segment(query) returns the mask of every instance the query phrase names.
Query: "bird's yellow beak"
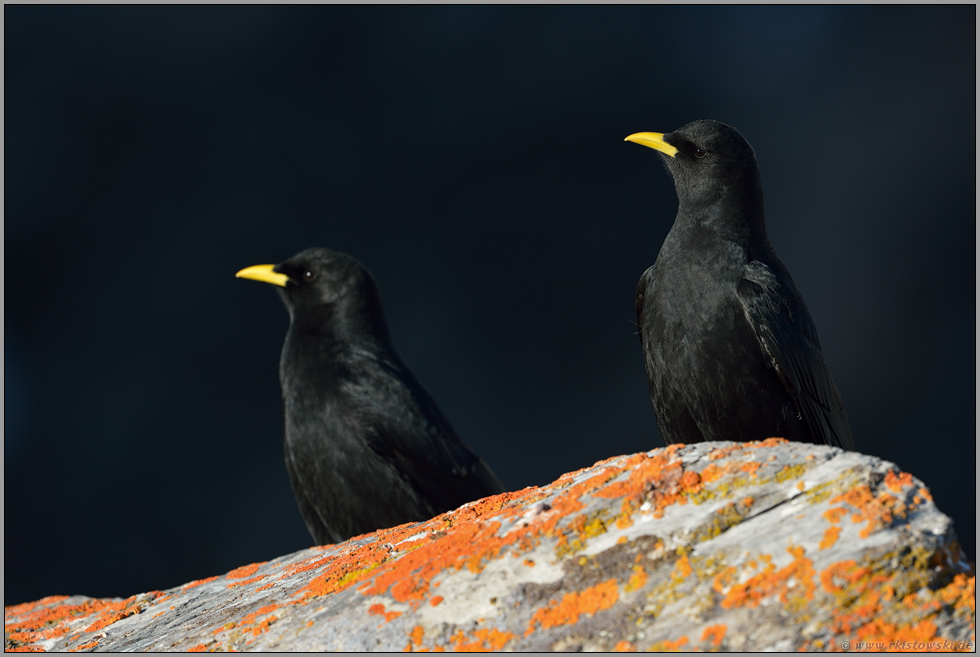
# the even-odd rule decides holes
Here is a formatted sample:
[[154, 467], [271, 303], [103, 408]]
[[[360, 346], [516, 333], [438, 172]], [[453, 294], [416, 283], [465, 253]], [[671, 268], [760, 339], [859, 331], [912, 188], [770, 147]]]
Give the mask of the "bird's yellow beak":
[[246, 278], [269, 283], [283, 287], [285, 287], [290, 280], [288, 276], [273, 271], [275, 265], [265, 264], [267, 265], [259, 265], [248, 267], [237, 272], [235, 276], [238, 278]]
[[654, 149], [664, 153], [673, 158], [679, 149], [667, 143], [663, 139], [663, 133], [649, 132], [642, 132], [633, 134], [625, 138], [625, 141], [631, 141]]

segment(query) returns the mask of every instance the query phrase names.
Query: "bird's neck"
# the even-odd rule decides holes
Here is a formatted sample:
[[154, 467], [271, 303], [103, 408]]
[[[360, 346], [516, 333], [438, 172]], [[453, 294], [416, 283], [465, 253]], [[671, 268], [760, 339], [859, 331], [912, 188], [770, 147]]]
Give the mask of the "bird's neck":
[[722, 189], [711, 198], [681, 199], [678, 208], [678, 221], [707, 230], [726, 240], [747, 248], [767, 241], [763, 200], [761, 189], [735, 191], [730, 189]]
[[386, 320], [379, 304], [375, 304], [359, 302], [358, 307], [329, 305], [320, 306], [313, 312], [305, 312], [302, 317], [292, 316], [289, 332], [295, 338], [303, 338], [294, 340], [296, 347], [310, 349], [315, 352], [315, 357], [322, 359], [331, 360], [340, 355], [352, 353], [375, 353], [382, 355], [393, 349]]

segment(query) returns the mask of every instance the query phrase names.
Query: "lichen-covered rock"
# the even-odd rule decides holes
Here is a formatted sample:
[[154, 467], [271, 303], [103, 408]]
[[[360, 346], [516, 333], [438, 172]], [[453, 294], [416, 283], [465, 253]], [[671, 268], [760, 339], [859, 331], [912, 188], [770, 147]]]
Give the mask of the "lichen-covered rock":
[[883, 460], [833, 448], [770, 439], [755, 443], [704, 443], [609, 459], [541, 488], [530, 488], [481, 500], [423, 523], [405, 525], [237, 569], [228, 574], [122, 600], [57, 597], [5, 608], [7, 650], [622, 650], [803, 650], [912, 648], [973, 650], [975, 643], [975, 576], [955, 540], [950, 520], [937, 510], [922, 483]]

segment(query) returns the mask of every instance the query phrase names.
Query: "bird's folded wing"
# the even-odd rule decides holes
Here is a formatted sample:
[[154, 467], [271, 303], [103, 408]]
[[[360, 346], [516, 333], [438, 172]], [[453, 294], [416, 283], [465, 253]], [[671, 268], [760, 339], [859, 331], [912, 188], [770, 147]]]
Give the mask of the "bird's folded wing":
[[[437, 503], [437, 512], [455, 508], [465, 503], [505, 491], [504, 487], [481, 458], [473, 452], [460, 440], [447, 419], [429, 394], [406, 369], [389, 378], [385, 400], [377, 406], [368, 421], [371, 429], [364, 437], [369, 446], [377, 453], [395, 463], [414, 485], [424, 492], [424, 497]], [[385, 368], [403, 368], [402, 363], [380, 363]]]
[[746, 275], [739, 283], [738, 294], [746, 317], [759, 339], [760, 346], [771, 360], [785, 386], [797, 402], [798, 409], [816, 437], [822, 437], [825, 443], [853, 451], [853, 439], [842, 400], [821, 351], [815, 328], [803, 301], [790, 280], [778, 275], [762, 262], [752, 261], [748, 266]]

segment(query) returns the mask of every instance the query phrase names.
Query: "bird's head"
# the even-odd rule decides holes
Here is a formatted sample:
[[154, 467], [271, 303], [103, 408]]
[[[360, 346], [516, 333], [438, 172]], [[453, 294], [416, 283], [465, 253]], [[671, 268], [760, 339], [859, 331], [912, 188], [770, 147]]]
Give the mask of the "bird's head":
[[235, 276], [275, 284], [289, 312], [292, 326], [295, 330], [329, 333], [339, 338], [372, 338], [387, 341], [388, 334], [378, 287], [371, 273], [359, 262], [347, 254], [324, 248], [310, 248], [276, 265], [256, 265], [236, 272]]
[[734, 222], [733, 229], [747, 228], [751, 233], [759, 229], [765, 234], [761, 180], [754, 150], [744, 137], [735, 128], [715, 120], [697, 120], [669, 133], [636, 133], [625, 139], [660, 151], [663, 162], [674, 180], [681, 211], [694, 216], [717, 219], [722, 215], [728, 220]]

